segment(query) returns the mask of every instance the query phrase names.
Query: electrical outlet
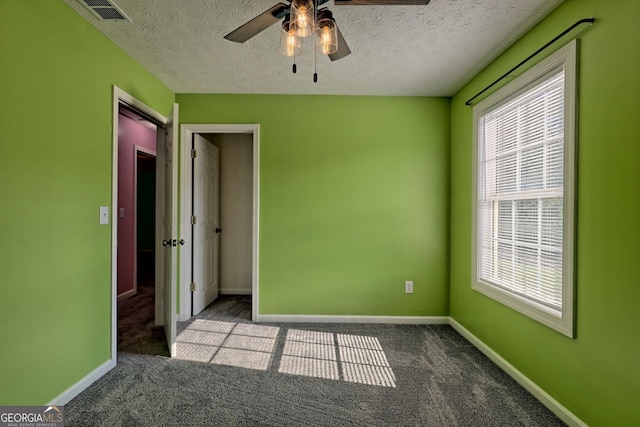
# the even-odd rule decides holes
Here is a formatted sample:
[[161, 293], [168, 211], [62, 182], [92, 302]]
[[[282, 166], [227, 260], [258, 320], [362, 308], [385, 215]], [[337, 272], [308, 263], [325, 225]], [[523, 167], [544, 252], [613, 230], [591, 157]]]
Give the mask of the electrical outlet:
[[413, 293], [413, 281], [405, 281], [405, 293]]

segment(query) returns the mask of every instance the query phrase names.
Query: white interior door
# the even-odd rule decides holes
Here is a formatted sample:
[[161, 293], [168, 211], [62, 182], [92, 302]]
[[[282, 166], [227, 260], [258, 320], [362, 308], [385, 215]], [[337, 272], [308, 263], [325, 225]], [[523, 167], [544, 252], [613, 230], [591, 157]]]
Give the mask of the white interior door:
[[162, 266], [159, 270], [163, 287], [163, 324], [166, 338], [171, 357], [176, 356], [176, 274], [177, 220], [177, 149], [178, 131], [177, 127], [178, 119], [178, 104], [174, 104], [173, 109], [165, 128], [163, 146], [158, 148], [158, 168], [162, 168], [162, 179], [158, 179], [158, 185], [162, 186], [161, 192], [163, 201], [162, 223], [163, 229]]
[[219, 279], [219, 238], [221, 230], [219, 220], [219, 148], [196, 134], [193, 141], [195, 153], [193, 160], [193, 214], [196, 218], [192, 219], [193, 227], [193, 282], [196, 286], [192, 290], [193, 299], [192, 308], [192, 316], [199, 313], [218, 297]]

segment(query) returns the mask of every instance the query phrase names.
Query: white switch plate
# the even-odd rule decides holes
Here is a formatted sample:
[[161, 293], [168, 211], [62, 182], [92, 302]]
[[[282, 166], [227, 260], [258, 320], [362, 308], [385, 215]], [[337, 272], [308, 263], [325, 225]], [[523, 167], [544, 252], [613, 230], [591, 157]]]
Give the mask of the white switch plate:
[[109, 207], [105, 206], [101, 206], [100, 209], [100, 224], [109, 224]]
[[405, 281], [405, 293], [413, 293], [413, 281]]

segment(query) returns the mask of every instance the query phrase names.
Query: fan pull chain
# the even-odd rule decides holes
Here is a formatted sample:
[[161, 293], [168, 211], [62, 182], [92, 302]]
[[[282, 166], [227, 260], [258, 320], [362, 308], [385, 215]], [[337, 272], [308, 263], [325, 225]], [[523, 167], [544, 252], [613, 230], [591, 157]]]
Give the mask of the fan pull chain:
[[316, 70], [317, 58], [315, 52], [315, 47], [314, 50], [314, 72], [313, 79], [314, 83], [317, 83], [318, 79], [317, 68]]
[[[314, 45], [314, 68], [313, 83], [317, 83], [318, 79], [317, 68], [317, 44], [314, 39], [313, 41]], [[314, 0], [314, 26], [317, 32], [317, 21], [318, 11], [318, 1]]]

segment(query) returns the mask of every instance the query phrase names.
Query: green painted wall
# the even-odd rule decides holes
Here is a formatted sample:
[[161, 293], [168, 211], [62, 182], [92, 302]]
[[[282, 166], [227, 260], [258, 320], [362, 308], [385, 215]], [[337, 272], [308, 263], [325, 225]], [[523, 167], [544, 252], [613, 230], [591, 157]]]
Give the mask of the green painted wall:
[[[640, 10], [639, 1], [568, 0], [459, 92], [452, 100], [431, 98], [244, 95], [178, 95], [182, 123], [257, 123], [261, 124], [260, 313], [267, 314], [386, 315], [413, 316], [451, 315], [589, 425], [640, 425], [638, 402], [640, 378], [637, 303], [640, 299], [640, 282], [633, 267], [640, 254], [640, 174], [636, 124], [640, 108], [640, 34], [635, 29]], [[111, 84], [115, 84], [166, 115], [175, 95], [61, 1], [0, 1], [0, 89], [4, 99], [0, 123], [0, 227], [4, 244], [0, 245], [0, 343], [0, 405], [46, 403], [110, 357], [111, 227], [98, 225], [98, 206], [111, 204]], [[581, 36], [577, 274], [577, 339], [571, 340], [470, 290], [471, 160], [471, 110], [464, 101], [576, 20], [594, 15], [598, 23], [575, 32]], [[403, 280], [415, 280], [415, 294], [403, 294]]]
[[[566, 0], [561, 6], [460, 91], [452, 100], [451, 251], [451, 313], [453, 317], [590, 426], [640, 426], [638, 403], [640, 399], [640, 341], [638, 260], [640, 256], [640, 150], [638, 127], [640, 114], [640, 34], [637, 21], [640, 16], [640, 1]], [[586, 26], [574, 32], [582, 41], [580, 48], [579, 125], [577, 241], [577, 339], [569, 339], [471, 290], [470, 286], [472, 157], [472, 108], [463, 105], [466, 100], [532, 52], [579, 19], [593, 16], [598, 20], [592, 27]]]
[[98, 224], [99, 205], [111, 206], [112, 84], [117, 85], [164, 114], [168, 114], [175, 96], [171, 91], [116, 47], [62, 1], [1, 0], [0, 57], [0, 92], [3, 98], [0, 119], [0, 198], [3, 207], [0, 216], [0, 283], [2, 295], [0, 299], [0, 405], [46, 403], [110, 358], [111, 268], [111, 226]]
[[[260, 200], [260, 314], [270, 314], [431, 316], [448, 314], [449, 123], [449, 100], [438, 98], [235, 95], [177, 95], [181, 123], [257, 123], [261, 124]], [[404, 280], [415, 280], [415, 294], [404, 294]]]

